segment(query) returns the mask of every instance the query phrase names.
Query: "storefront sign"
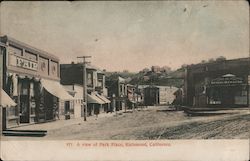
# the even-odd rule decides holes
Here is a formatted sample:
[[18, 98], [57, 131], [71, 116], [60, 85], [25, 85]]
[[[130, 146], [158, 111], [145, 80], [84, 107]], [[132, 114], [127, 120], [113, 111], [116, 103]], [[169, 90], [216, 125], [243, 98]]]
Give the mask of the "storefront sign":
[[10, 65], [11, 65], [27, 69], [37, 71], [38, 69], [38, 63], [34, 61], [29, 60], [18, 56], [12, 55], [10, 57]]
[[230, 85], [239, 84], [243, 84], [244, 82], [243, 78], [237, 77], [222, 77], [218, 78], [211, 80], [211, 85]]

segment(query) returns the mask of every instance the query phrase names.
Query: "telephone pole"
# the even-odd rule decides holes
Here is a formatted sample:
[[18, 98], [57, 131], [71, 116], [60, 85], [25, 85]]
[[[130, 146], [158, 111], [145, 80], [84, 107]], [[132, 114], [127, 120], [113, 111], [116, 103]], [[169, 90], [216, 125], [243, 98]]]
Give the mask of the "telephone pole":
[[82, 61], [83, 65], [83, 100], [84, 104], [83, 102], [84, 110], [84, 121], [87, 121], [87, 81], [86, 77], [87, 77], [86, 65], [91, 62], [87, 62], [86, 60], [87, 58], [91, 58], [91, 56], [80, 56], [76, 58], [81, 59], [82, 59], [83, 63]]
[[3, 124], [1, 124], [5, 121], [3, 121], [3, 117], [2, 113], [3, 109], [1, 108], [3, 108], [1, 104], [2, 104], [2, 95], [1, 97], [2, 93], [2, 88], [3, 72], [3, 50], [4, 46], [0, 44], [0, 139], [2, 134], [3, 128]]

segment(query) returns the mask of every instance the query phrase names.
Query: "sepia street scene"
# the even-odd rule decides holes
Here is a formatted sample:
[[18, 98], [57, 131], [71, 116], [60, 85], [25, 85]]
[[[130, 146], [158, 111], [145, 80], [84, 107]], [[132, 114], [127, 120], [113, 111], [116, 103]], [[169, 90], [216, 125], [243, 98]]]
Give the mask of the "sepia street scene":
[[124, 1], [96, 2], [92, 1], [76, 2], [40, 2], [1, 2], [0, 9], [0, 82], [1, 87], [0, 98], [1, 140], [131, 140], [193, 139], [250, 139], [250, 68], [249, 45], [249, 4], [245, 1]]

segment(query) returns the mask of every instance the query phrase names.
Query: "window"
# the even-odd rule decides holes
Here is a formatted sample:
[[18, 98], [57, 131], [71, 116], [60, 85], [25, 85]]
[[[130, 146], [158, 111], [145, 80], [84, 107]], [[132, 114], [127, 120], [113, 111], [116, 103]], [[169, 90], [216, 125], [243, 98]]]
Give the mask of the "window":
[[49, 60], [47, 58], [39, 57], [39, 70], [44, 74], [48, 75], [48, 70], [49, 72], [48, 66]]
[[242, 105], [247, 105], [247, 90], [244, 88], [240, 88], [236, 93], [234, 98], [235, 104]]
[[57, 77], [58, 75], [58, 62], [52, 61], [50, 61], [50, 75]]
[[97, 86], [100, 87], [104, 86], [103, 85], [103, 82], [102, 81], [98, 81], [98, 82]]
[[24, 56], [26, 58], [32, 60], [37, 61], [37, 55], [32, 53], [28, 51], [25, 51]]
[[93, 74], [89, 73], [87, 75], [87, 85], [89, 86], [93, 86], [92, 75]]
[[10, 54], [19, 55], [17, 56], [22, 56], [23, 52], [22, 49], [18, 48], [14, 46], [10, 45], [8, 49], [9, 49], [8, 52]]
[[31, 112], [30, 110], [30, 115], [35, 115], [35, 111], [36, 105], [35, 100], [36, 99], [32, 98], [30, 104], [30, 108]]
[[9, 118], [13, 117], [18, 116], [17, 109], [17, 107], [8, 107], [10, 108], [6, 108], [8, 109], [7, 112], [8, 118]]
[[209, 95], [209, 104], [221, 104], [221, 92], [220, 94], [219, 90], [213, 89], [211, 89]]

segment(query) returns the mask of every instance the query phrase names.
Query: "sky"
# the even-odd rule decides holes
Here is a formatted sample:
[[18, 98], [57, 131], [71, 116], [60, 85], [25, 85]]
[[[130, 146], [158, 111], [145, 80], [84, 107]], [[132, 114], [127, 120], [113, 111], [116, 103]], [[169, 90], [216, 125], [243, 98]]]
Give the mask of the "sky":
[[173, 69], [177, 69], [183, 64], [194, 64], [210, 58], [215, 58], [221, 56], [231, 59], [249, 56], [249, 9], [247, 1], [136, 1], [113, 1], [107, 2], [99, 1], [47, 2], [2, 2], [0, 8], [0, 29], [1, 35], [6, 35], [45, 51], [57, 56], [60, 58], [60, 63], [70, 63], [73, 61], [77, 62], [76, 56], [88, 55], [92, 56], [90, 60], [92, 64], [100, 68], [109, 71], [119, 71], [128, 70], [132, 72], [136, 72], [153, 65], [164, 66], [168, 66]]

